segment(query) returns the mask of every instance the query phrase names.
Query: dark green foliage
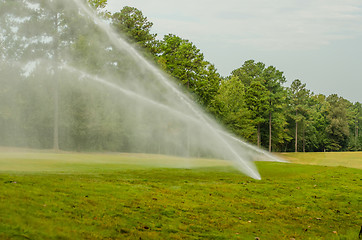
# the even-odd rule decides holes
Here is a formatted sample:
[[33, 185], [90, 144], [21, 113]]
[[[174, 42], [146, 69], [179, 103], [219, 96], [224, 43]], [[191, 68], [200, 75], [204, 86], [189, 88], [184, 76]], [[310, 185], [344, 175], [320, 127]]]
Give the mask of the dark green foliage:
[[95, 8], [97, 9], [101, 9], [105, 8], [107, 4], [107, 0], [88, 0], [89, 4]]
[[250, 85], [247, 89], [245, 95], [245, 100], [246, 104], [252, 115], [252, 120], [257, 129], [257, 144], [260, 148], [261, 142], [261, 124], [265, 122], [267, 118], [266, 114], [268, 109], [269, 104], [268, 101], [268, 92], [266, 88], [261, 82], [257, 80], [253, 80], [250, 84]]
[[[287, 138], [286, 134], [283, 130], [287, 123], [282, 112], [286, 105], [285, 103], [286, 91], [282, 85], [286, 81], [283, 73], [272, 66], [266, 67], [264, 63], [258, 62], [257, 63], [253, 60], [247, 60], [240, 68], [233, 70], [231, 76], [239, 79], [246, 87], [245, 91], [249, 91], [252, 95], [252, 96], [245, 95], [245, 98], [248, 103], [248, 107], [254, 109], [250, 112], [254, 115], [253, 119], [256, 126], [258, 126], [258, 145], [261, 145], [270, 150], [274, 149], [280, 149], [280, 145], [284, 143], [285, 138]], [[256, 88], [255, 81], [259, 82], [259, 87], [262, 93], [258, 93], [251, 88]], [[262, 110], [259, 110], [261, 101], [263, 104]], [[258, 107], [256, 101], [260, 102]], [[259, 113], [255, 113], [256, 109]], [[256, 115], [258, 115], [258, 119], [256, 119]], [[269, 142], [265, 140], [269, 138]]]
[[305, 124], [306, 117], [308, 113], [308, 107], [309, 91], [310, 90], [306, 89], [306, 84], [302, 84], [302, 83], [299, 79], [295, 79], [291, 85], [290, 90], [289, 96], [290, 98], [290, 111], [291, 117], [294, 121], [295, 125], [295, 133], [294, 137], [295, 145], [295, 152], [298, 152], [298, 135], [300, 132], [300, 124], [302, 124], [303, 128], [302, 127], [303, 134], [305, 130], [304, 122]]
[[[117, 49], [108, 41], [108, 37], [91, 20], [78, 15], [76, 6], [67, 9], [71, 2], [59, 1], [55, 6], [52, 1], [38, 0], [21, 0], [17, 1], [0, 1], [0, 92], [0, 145], [45, 148], [52, 147], [53, 131], [59, 127], [61, 147], [65, 149], [88, 150], [142, 151], [130, 139], [144, 139], [152, 136], [162, 140], [161, 131], [144, 134], [136, 134], [128, 129], [137, 124], [140, 131], [145, 131], [149, 120], [146, 116], [142, 122], [126, 121], [121, 112], [108, 115], [111, 107], [123, 111], [122, 103], [117, 103], [117, 98], [110, 93], [106, 96], [83, 88], [78, 80], [65, 75], [58, 79], [61, 83], [58, 90], [51, 72], [57, 71], [57, 65], [49, 66], [46, 72], [31, 72], [28, 76], [24, 70], [29, 62], [36, 62], [40, 65], [52, 60], [64, 62], [93, 74], [107, 74], [117, 76], [119, 83], [130, 77], [126, 70], [132, 68], [133, 60], [124, 51]], [[249, 59], [239, 68], [233, 70], [230, 76], [222, 79], [214, 65], [205, 60], [202, 52], [190, 41], [169, 33], [159, 42], [151, 29], [153, 25], [141, 11], [132, 7], [125, 7], [118, 12], [111, 14], [105, 11], [106, 0], [89, 0], [90, 5], [97, 9], [99, 14], [111, 21], [117, 31], [124, 35], [144, 49], [146, 54], [152, 56], [156, 63], [170, 75], [192, 95], [194, 100], [201, 104], [232, 132], [271, 151], [362, 151], [362, 112], [361, 103], [352, 103], [345, 99], [336, 95], [326, 96], [311, 93], [300, 80], [295, 80], [289, 88], [284, 87], [286, 80], [282, 72], [271, 66]], [[158, 84], [150, 84], [147, 76], [143, 82], [148, 88], [159, 91], [162, 100], [162, 90]], [[177, 121], [171, 121], [165, 128], [173, 132], [182, 129]], [[57, 128], [55, 124], [56, 94], [60, 99], [58, 114], [61, 120]], [[162, 143], [145, 144], [155, 152], [160, 152]], [[68, 92], [63, 89], [72, 85], [74, 91]], [[185, 138], [184, 133], [172, 136], [176, 138]], [[30, 8], [32, 4], [39, 5], [38, 9]], [[107, 110], [101, 108], [108, 104]], [[29, 92], [36, 88], [38, 92]], [[24, 65], [21, 69], [16, 64]], [[163, 150], [170, 153], [174, 150]]]
[[344, 98], [339, 97], [335, 94], [328, 96], [327, 101], [330, 106], [329, 112], [328, 110], [327, 120], [329, 124], [326, 129], [328, 135], [329, 141], [327, 147], [328, 150], [336, 151], [341, 150], [345, 150], [347, 146], [347, 141], [349, 136], [349, 132], [348, 121], [349, 123], [348, 114], [348, 103]]
[[162, 40], [159, 45], [160, 51], [158, 58], [158, 62], [162, 68], [183, 85], [186, 89], [195, 94], [197, 101], [206, 107], [209, 106], [218, 89], [221, 79], [214, 66], [205, 60], [203, 55], [200, 51], [193, 43], [172, 34], [164, 36], [163, 42]]
[[112, 21], [114, 26], [116, 30], [125, 35], [153, 54], [156, 54], [158, 51], [157, 47], [156, 34], [152, 34], [150, 31], [153, 24], [152, 22], [148, 21], [147, 17], [143, 16], [143, 13], [139, 10], [137, 8], [126, 6], [119, 12], [114, 13], [112, 16]]
[[[360, 103], [353, 104], [347, 100], [334, 94], [327, 97], [311, 93], [299, 79], [295, 80], [286, 91], [282, 85], [285, 81], [282, 73], [271, 66], [266, 68], [264, 64], [260, 62], [256, 63], [252, 60], [248, 60], [239, 68], [233, 71], [231, 76], [240, 80], [246, 87], [242, 90], [246, 93], [241, 96], [248, 107], [253, 122], [260, 122], [260, 141], [262, 146], [267, 147], [266, 138], [269, 134], [269, 151], [272, 148], [278, 151], [330, 151], [361, 150], [361, 134], [359, 129], [361, 128], [361, 110]], [[268, 101], [269, 105], [267, 107], [265, 101]], [[239, 132], [240, 136], [246, 137]], [[218, 103], [219, 107], [223, 103]]]
[[210, 108], [211, 104], [212, 101], [217, 93], [220, 86], [221, 79], [220, 75], [214, 65], [204, 61], [202, 73], [202, 77], [198, 80], [197, 85], [194, 91], [195, 93], [198, 97], [198, 101], [199, 103], [207, 108]]
[[326, 151], [326, 147], [328, 140], [327, 136], [326, 129], [328, 125], [327, 119], [327, 115], [329, 107], [329, 105], [324, 95], [312, 95], [309, 102], [309, 112], [307, 121], [307, 127], [305, 131], [305, 135], [303, 140], [305, 140], [305, 147], [308, 152], [312, 151], [316, 151], [321, 152]]
[[195, 89], [198, 82], [202, 73], [201, 71], [203, 66], [204, 56], [197, 47], [189, 41], [172, 34], [170, 34], [165, 36], [160, 46], [161, 52], [162, 53], [159, 61], [163, 64], [164, 69], [177, 79], [187, 88], [191, 90]]
[[251, 112], [248, 107], [245, 101], [245, 88], [244, 84], [235, 77], [230, 77], [232, 78], [222, 81], [220, 87], [216, 96], [212, 103], [211, 112], [215, 114], [229, 129], [238, 135], [252, 142], [256, 142], [255, 134], [256, 130], [252, 117]]
[[356, 151], [362, 150], [362, 104], [358, 102], [357, 102], [349, 109], [351, 115], [350, 128], [349, 149], [349, 150]]

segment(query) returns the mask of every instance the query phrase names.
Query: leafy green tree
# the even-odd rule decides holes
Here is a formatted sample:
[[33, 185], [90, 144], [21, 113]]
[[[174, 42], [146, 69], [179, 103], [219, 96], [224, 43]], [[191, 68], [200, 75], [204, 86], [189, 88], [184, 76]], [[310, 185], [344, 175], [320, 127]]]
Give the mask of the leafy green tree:
[[228, 128], [236, 134], [250, 141], [255, 142], [255, 127], [252, 120], [251, 112], [248, 108], [245, 101], [245, 86], [241, 83], [239, 79], [235, 77], [230, 78], [222, 81], [219, 89], [217, 94], [213, 100], [212, 105], [211, 112], [215, 114]]
[[231, 76], [233, 76], [238, 77], [241, 82], [246, 86], [252, 85], [251, 84], [253, 80], [259, 80], [263, 79], [263, 72], [265, 68], [265, 64], [261, 62], [255, 63], [255, 61], [253, 60], [248, 60], [243, 63], [242, 67], [241, 67], [232, 71]]
[[[68, 95], [65, 90], [65, 85], [77, 80], [75, 75], [69, 77], [63, 77], [64, 71], [58, 67], [65, 64], [96, 72], [100, 69], [113, 68], [119, 69], [120, 64], [113, 64], [116, 54], [120, 63], [123, 55], [110, 50], [111, 42], [103, 40], [107, 37], [103, 34], [92, 20], [79, 14], [79, 9], [66, 0], [59, 1], [31, 0], [0, 2], [0, 40], [3, 46], [1, 59], [6, 59], [11, 66], [6, 67], [19, 75], [11, 77], [12, 84], [6, 78], [8, 91], [16, 93], [19, 97], [11, 113], [7, 114], [13, 121], [4, 121], [5, 126], [13, 129], [16, 124], [22, 135], [18, 134], [18, 139], [31, 139], [22, 145], [30, 144], [34, 147], [45, 147], [50, 148], [49, 143], [53, 141], [53, 149], [59, 149], [59, 140], [64, 148], [67, 144], [67, 140], [62, 132], [82, 133], [79, 131], [72, 131], [71, 127], [78, 126], [83, 121], [80, 113], [72, 119], [66, 119], [67, 113], [72, 112], [70, 108], [79, 109], [86, 105], [89, 107], [90, 101], [82, 102], [80, 98], [74, 98], [72, 104], [66, 105]], [[86, 128], [88, 136], [95, 129]], [[101, 97], [93, 100], [99, 103]], [[1, 95], [8, 96], [7, 94], [0, 91]], [[54, 139], [47, 139], [52, 134]], [[28, 114], [23, 116], [19, 112]], [[20, 87], [15, 86], [21, 82]], [[35, 108], [36, 104], [41, 107]], [[62, 116], [60, 120], [58, 114]]]
[[326, 145], [328, 141], [328, 138], [326, 133], [326, 129], [328, 124], [327, 120], [327, 116], [329, 107], [329, 103], [326, 100], [326, 96], [320, 94], [317, 95], [312, 95], [307, 103], [308, 107], [308, 114], [305, 120], [305, 135], [303, 139], [303, 144], [306, 151], [317, 151], [322, 152], [326, 150]]
[[[318, 101], [319, 99], [315, 97], [313, 93], [309, 95], [309, 96], [306, 100], [305, 104], [306, 108], [303, 115], [303, 120], [301, 121], [302, 141], [302, 150], [303, 152], [310, 151], [315, 151], [315, 146], [312, 146], [316, 143], [316, 139], [320, 138], [325, 135], [320, 132], [316, 133], [315, 123], [320, 116], [320, 113], [317, 108], [321, 106], [316, 106], [319, 104]], [[321, 131], [325, 132], [326, 131], [321, 129]], [[315, 136], [317, 135], [315, 134], [319, 135], [321, 136]], [[325, 120], [325, 116], [324, 114], [324, 118]]]
[[[268, 111], [268, 124], [267, 128], [269, 129], [268, 134], [269, 141], [268, 146], [270, 152], [272, 149], [272, 138], [278, 143], [283, 143], [285, 136], [284, 128], [286, 124], [286, 120], [281, 113], [284, 108], [286, 95], [283, 85], [286, 81], [283, 73], [272, 66], [266, 67], [264, 63], [260, 62], [256, 62], [253, 60], [249, 60], [244, 62], [243, 66], [239, 68], [232, 71], [232, 76], [239, 78], [242, 83], [246, 86], [250, 86], [253, 81], [256, 80], [260, 81], [266, 88], [268, 91], [268, 95], [267, 93], [269, 104], [268, 109], [265, 111]], [[273, 127], [274, 125], [274, 132], [272, 132]]]
[[307, 102], [309, 97], [310, 91], [306, 88], [306, 84], [302, 84], [302, 83], [299, 79], [295, 79], [292, 83], [289, 90], [290, 92], [290, 101], [292, 114], [291, 116], [295, 123], [295, 152], [298, 152], [298, 130], [299, 124], [303, 122], [305, 120], [308, 109], [308, 107]]
[[[7, 6], [10, 14], [9, 19], [13, 20], [16, 19], [17, 25], [14, 29], [10, 20], [4, 23], [5, 27], [4, 29], [8, 28], [13, 29], [14, 36], [8, 41], [17, 47], [16, 51], [8, 52], [8, 58], [18, 61], [25, 65], [32, 64], [40, 59], [42, 60], [51, 59], [54, 63], [56, 58], [58, 58], [58, 46], [60, 41], [58, 32], [59, 28], [59, 19], [63, 5], [60, 1], [52, 3], [47, 1], [35, 0], [24, 0], [17, 3], [21, 5], [17, 5], [22, 11], [16, 9], [14, 10], [15, 5], [13, 4]], [[55, 84], [54, 93], [54, 148], [58, 150], [58, 144], [57, 105], [57, 84]], [[39, 7], [36, 9], [33, 8], [34, 5]], [[23, 76], [30, 74], [28, 73]]]
[[[18, 30], [22, 37], [23, 44], [17, 43], [22, 52], [19, 54], [21, 61], [28, 63], [34, 63], [38, 64], [51, 63], [52, 65], [46, 74], [54, 81], [53, 88], [54, 113], [53, 146], [54, 149], [59, 149], [59, 97], [60, 99], [59, 87], [60, 81], [59, 66], [65, 63], [69, 63], [69, 57], [72, 53], [71, 47], [79, 42], [79, 36], [85, 35], [87, 25], [91, 29], [96, 29], [91, 20], [85, 17], [81, 17], [78, 13], [77, 7], [70, 7], [72, 2], [67, 1], [23, 0], [23, 5], [28, 7], [26, 14]], [[37, 8], [31, 7], [36, 5]], [[99, 59], [98, 57], [93, 59]]]
[[[276, 114], [281, 112], [285, 106], [286, 93], [282, 84], [286, 83], [286, 79], [283, 74], [284, 73], [269, 65], [269, 67], [263, 70], [262, 77], [264, 81], [264, 85], [265, 85], [269, 93], [269, 105], [268, 109], [269, 113], [269, 151], [272, 152], [272, 134], [273, 116], [274, 113], [274, 117], [279, 116], [280, 118], [273, 122], [276, 127], [282, 128], [286, 125], [286, 121], [280, 116], [282, 115]], [[282, 141], [283, 137], [279, 137], [279, 141]], [[278, 124], [279, 122], [280, 126], [276, 125]]]
[[354, 105], [354, 109], [355, 109], [354, 113], [355, 113], [354, 117], [355, 125], [355, 131], [354, 133], [356, 145], [356, 150], [362, 151], [362, 135], [361, 131], [362, 127], [362, 105], [360, 102], [356, 102]]
[[[245, 94], [244, 98], [248, 108], [251, 113], [253, 120], [253, 124], [256, 129], [256, 141], [254, 141], [259, 147], [261, 143], [261, 124], [266, 122], [266, 116], [267, 108], [264, 103], [265, 99], [267, 98], [266, 89], [264, 85], [263, 86], [264, 81], [262, 77], [265, 64], [260, 62], [257, 63], [253, 60], [248, 60], [239, 68], [233, 70], [230, 77], [237, 78], [245, 87]], [[258, 92], [258, 87], [263, 91]], [[260, 113], [265, 110], [264, 114]], [[258, 97], [263, 96], [263, 99]], [[261, 102], [258, 101], [261, 100]]]
[[347, 145], [349, 135], [349, 131], [348, 122], [349, 122], [347, 108], [347, 102], [341, 96], [340, 98], [337, 94], [333, 94], [327, 97], [327, 101], [330, 106], [327, 117], [328, 123], [326, 130], [329, 140], [327, 147], [326, 145], [327, 150], [332, 151], [339, 151], [345, 149]]
[[195, 89], [197, 83], [199, 79], [203, 69], [204, 65], [204, 56], [196, 46], [188, 40], [183, 39], [173, 34], [168, 34], [170, 35], [165, 35], [163, 40], [160, 45], [161, 53], [159, 62], [163, 62], [163, 68], [172, 75], [172, 76], [181, 81], [182, 85], [189, 89]]
[[195, 93], [198, 97], [198, 102], [202, 105], [207, 108], [211, 107], [211, 103], [218, 91], [220, 86], [221, 81], [221, 77], [214, 65], [204, 61], [204, 65], [202, 69], [201, 70], [201, 76], [198, 80], [194, 91]]
[[108, 0], [88, 0], [89, 4], [93, 7], [97, 9], [102, 9], [106, 7], [107, 3]]
[[89, 5], [94, 8], [98, 15], [99, 16], [107, 20], [110, 20], [112, 15], [112, 14], [104, 8], [107, 6], [107, 1], [109, 0], [88, 0]]
[[134, 41], [154, 55], [158, 53], [157, 43], [156, 38], [157, 34], [151, 34], [151, 28], [154, 24], [152, 22], [148, 21], [147, 17], [145, 17], [141, 11], [133, 7], [126, 6], [119, 12], [117, 12], [112, 15], [112, 21], [114, 26], [120, 33], [124, 34], [132, 40]]
[[13, 61], [14, 62], [20, 60], [24, 54], [24, 46], [27, 44], [24, 40], [24, 32], [21, 26], [26, 22], [30, 20], [28, 17], [31, 13], [31, 9], [26, 6], [26, 1], [22, 0], [20, 1], [0, 1], [0, 41], [1, 45], [0, 54], [1, 52], [0, 59], [5, 60], [9, 63]]
[[160, 54], [158, 58], [158, 62], [161, 67], [173, 77], [178, 80], [181, 85], [197, 96], [197, 100], [206, 107], [210, 105], [211, 101], [217, 92], [220, 84], [221, 78], [214, 66], [208, 62], [204, 60], [204, 56], [196, 46], [188, 40], [183, 39], [173, 34], [165, 35], [163, 41], [160, 42]]
[[350, 122], [349, 127], [350, 125], [350, 133], [348, 149], [353, 151], [357, 151], [362, 150], [362, 142], [360, 136], [360, 131], [362, 123], [362, 104], [358, 102], [357, 102], [353, 104], [351, 103], [349, 104], [350, 106], [348, 110], [349, 114]]
[[266, 115], [269, 105], [269, 93], [265, 86], [260, 82], [262, 81], [255, 80], [253, 81], [252, 81], [249, 87], [247, 87], [245, 95], [245, 101], [249, 110], [251, 111], [253, 122], [257, 129], [257, 146], [260, 147], [261, 145], [261, 124], [265, 122], [266, 120]]

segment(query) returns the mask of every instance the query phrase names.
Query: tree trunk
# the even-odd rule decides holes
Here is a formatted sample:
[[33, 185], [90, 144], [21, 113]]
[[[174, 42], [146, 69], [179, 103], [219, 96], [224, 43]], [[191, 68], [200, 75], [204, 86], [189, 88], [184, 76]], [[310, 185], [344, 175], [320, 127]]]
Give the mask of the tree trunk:
[[260, 147], [261, 138], [260, 134], [261, 136], [260, 129], [260, 122], [257, 127], [257, 146]]
[[54, 118], [53, 142], [53, 149], [57, 151], [58, 149], [59, 151], [59, 90], [59, 86], [57, 73], [58, 67], [58, 38], [57, 34], [58, 28], [58, 13], [56, 13], [55, 16], [55, 24], [56, 32], [54, 38], [54, 44], [53, 48], [54, 52], [53, 62], [54, 72]]
[[186, 145], [187, 143], [186, 149], [187, 147], [186, 152], [186, 157], [190, 157], [191, 156], [190, 151], [191, 147], [190, 147], [191, 145], [190, 140], [191, 142], [190, 137], [191, 139], [190, 135], [191, 133], [190, 128], [188, 123], [186, 126], [187, 135], [186, 137], [187, 141]]
[[269, 115], [269, 152], [273, 151], [272, 150], [272, 115], [270, 110]]
[[58, 86], [58, 77], [55, 75], [57, 74], [55, 71], [54, 79], [55, 77], [54, 90], [54, 122], [53, 145], [53, 149], [55, 150], [59, 150], [59, 105]]
[[305, 126], [303, 121], [303, 152], [305, 152], [305, 147], [306, 143], [305, 138]]
[[355, 129], [355, 139], [356, 145], [358, 140], [358, 136], [359, 132], [358, 134], [359, 128], [359, 122], [360, 121], [356, 120]]
[[298, 127], [297, 114], [297, 110], [296, 112], [296, 116], [295, 125], [296, 123], [295, 130], [295, 152], [298, 152]]

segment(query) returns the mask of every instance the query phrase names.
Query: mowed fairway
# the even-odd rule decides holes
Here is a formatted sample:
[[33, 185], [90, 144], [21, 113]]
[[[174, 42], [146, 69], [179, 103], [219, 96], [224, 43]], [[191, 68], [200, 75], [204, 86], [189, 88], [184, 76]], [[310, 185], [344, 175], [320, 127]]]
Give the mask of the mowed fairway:
[[316, 153], [285, 153], [279, 154], [279, 156], [293, 163], [306, 164], [316, 165], [331, 166], [344, 166], [346, 167], [362, 169], [362, 152], [320, 152]]
[[[21, 152], [3, 149], [0, 153], [0, 239], [253, 239], [344, 239], [357, 239], [361, 226], [361, 186], [361, 155], [353, 156], [346, 165], [354, 168], [282, 163], [258, 162], [257, 165], [262, 177], [260, 181], [249, 178], [234, 169], [228, 162], [216, 160], [198, 159], [186, 159], [156, 155], [134, 154], [100, 154], [56, 153], [25, 150]], [[314, 154], [288, 156], [298, 163], [312, 163]], [[343, 163], [342, 155], [330, 153], [327, 158], [333, 163], [333, 154], [338, 164]], [[350, 161], [360, 161], [356, 165]]]

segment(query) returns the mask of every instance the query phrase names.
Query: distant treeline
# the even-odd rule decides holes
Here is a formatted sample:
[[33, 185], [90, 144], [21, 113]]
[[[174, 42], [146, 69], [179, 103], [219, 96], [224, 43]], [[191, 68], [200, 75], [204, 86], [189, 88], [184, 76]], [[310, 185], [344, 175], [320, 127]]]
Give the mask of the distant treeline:
[[[152, 24], [137, 8], [125, 6], [120, 12], [111, 13], [102, 11], [106, 1], [91, 1], [105, 17], [110, 19], [116, 30], [125, 35], [144, 49], [146, 53], [152, 56], [156, 63], [195, 96], [195, 99], [222, 123], [239, 136], [270, 151], [362, 151], [362, 135], [359, 130], [362, 126], [362, 107], [360, 102], [353, 103], [335, 94], [328, 96], [311, 92], [301, 80], [295, 79], [289, 88], [284, 86], [286, 79], [283, 72], [272, 66], [267, 66], [263, 63], [248, 59], [240, 68], [233, 70], [230, 76], [224, 77], [220, 76], [213, 64], [207, 61], [199, 49], [190, 41], [177, 36], [173, 34], [165, 35], [162, 40], [156, 40], [157, 35], [150, 32]], [[96, 4], [102, 2], [103, 5]]]
[[[118, 76], [114, 79], [132, 79], [127, 70], [132, 68], [132, 60], [120, 50], [112, 48], [108, 38], [91, 20], [81, 16], [73, 1], [60, 1], [54, 6], [53, 1], [33, 0], [20, 0], [18, 1], [0, 1], [0, 145], [11, 146], [46, 148], [58, 148], [59, 141], [62, 149], [82, 150], [130, 151], [135, 152], [147, 149], [151, 152], [174, 154], [179, 144], [170, 141], [174, 138], [185, 138], [185, 149], [197, 139], [189, 139], [186, 133], [180, 130], [180, 123], [174, 119], [164, 126], [159, 127], [165, 131], [147, 132], [149, 121], [157, 122], [153, 115], [148, 116], [146, 108], [129, 110], [128, 102], [117, 101], [117, 96], [111, 93], [103, 94], [94, 90], [93, 86], [87, 86], [80, 81], [74, 81], [74, 74], [56, 73], [58, 66], [51, 66], [64, 62], [93, 74]], [[87, 0], [96, 8], [98, 12], [112, 24], [117, 32], [125, 36], [160, 68], [175, 79], [175, 81], [214, 117], [236, 135], [271, 151], [362, 151], [362, 135], [359, 130], [362, 125], [362, 107], [360, 102], [353, 103], [335, 94], [328, 96], [312, 93], [301, 80], [294, 80], [290, 87], [285, 87], [286, 79], [282, 71], [253, 60], [246, 61], [241, 67], [233, 70], [230, 76], [222, 77], [213, 64], [204, 59], [204, 54], [190, 41], [169, 33], [158, 41], [155, 34], [150, 33], [152, 25], [139, 9], [127, 7], [112, 14], [104, 10], [107, 0]], [[159, 85], [153, 85], [146, 79], [147, 88], [159, 89]], [[31, 71], [33, 59], [39, 59], [35, 70]], [[62, 83], [58, 85], [50, 79], [59, 76]], [[165, 142], [173, 146], [162, 150]], [[57, 103], [58, 93], [62, 101]], [[161, 120], [168, 116], [159, 116]]]

